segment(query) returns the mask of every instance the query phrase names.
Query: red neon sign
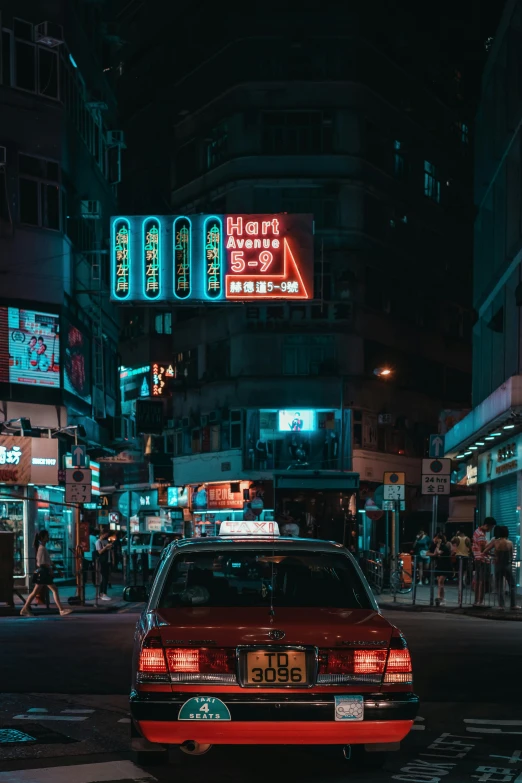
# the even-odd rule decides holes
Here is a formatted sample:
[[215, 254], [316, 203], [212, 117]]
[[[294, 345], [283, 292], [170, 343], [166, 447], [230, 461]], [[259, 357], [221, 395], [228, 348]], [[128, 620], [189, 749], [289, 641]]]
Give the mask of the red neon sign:
[[313, 299], [313, 244], [311, 215], [277, 215], [227, 215], [225, 229], [226, 270], [225, 279], [225, 295], [227, 300]]

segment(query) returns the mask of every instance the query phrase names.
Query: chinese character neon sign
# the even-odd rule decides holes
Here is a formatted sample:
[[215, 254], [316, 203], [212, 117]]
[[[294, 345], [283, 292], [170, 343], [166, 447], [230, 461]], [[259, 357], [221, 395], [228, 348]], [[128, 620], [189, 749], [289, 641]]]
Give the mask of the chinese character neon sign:
[[112, 294], [115, 299], [120, 300], [124, 300], [128, 298], [130, 294], [130, 266], [131, 262], [130, 251], [130, 223], [128, 219], [124, 218], [119, 218], [114, 221], [113, 226], [113, 237], [112, 241], [113, 251], [113, 289]]
[[22, 454], [22, 449], [18, 446], [13, 446], [10, 450], [4, 446], [0, 446], [0, 465], [19, 465]]
[[186, 217], [178, 217], [174, 222], [173, 228], [174, 240], [174, 295], [179, 299], [185, 299], [189, 297], [191, 293], [192, 235], [192, 228], [190, 219]]
[[166, 391], [165, 378], [174, 378], [175, 374], [173, 367], [169, 364], [162, 365], [156, 362], [152, 367], [152, 396], [163, 396]]
[[204, 231], [205, 233], [205, 241], [206, 285], [205, 293], [208, 299], [217, 299], [221, 298], [222, 288], [222, 225], [221, 220], [216, 217], [208, 217], [205, 221]]
[[115, 301], [160, 303], [176, 301], [179, 305], [200, 302], [222, 304], [228, 301], [313, 300], [313, 216], [281, 213], [277, 215], [266, 214], [204, 215], [161, 217], [150, 216], [118, 217], [113, 220], [113, 229], [111, 265], [112, 273], [111, 298]]
[[148, 299], [153, 300], [159, 298], [161, 293], [160, 270], [160, 260], [161, 226], [160, 221], [156, 218], [146, 218], [143, 223], [143, 266], [144, 296]]

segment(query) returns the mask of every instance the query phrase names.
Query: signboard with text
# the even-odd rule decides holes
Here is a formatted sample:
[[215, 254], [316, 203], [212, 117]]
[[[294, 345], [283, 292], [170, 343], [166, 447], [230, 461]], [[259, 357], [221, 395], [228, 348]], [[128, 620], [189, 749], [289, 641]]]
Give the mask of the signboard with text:
[[231, 491], [230, 484], [226, 483], [224, 484], [209, 484], [207, 487], [207, 507], [209, 510], [226, 509], [243, 509], [244, 503], [243, 492], [240, 491], [236, 493]]
[[0, 436], [0, 482], [10, 485], [26, 485], [30, 483], [37, 485], [58, 485], [58, 443], [57, 439], [10, 436]]
[[422, 459], [422, 495], [449, 495], [451, 488], [451, 459]]
[[195, 301], [222, 303], [228, 301], [305, 300], [313, 299], [313, 215], [280, 213], [273, 214], [194, 215], [188, 216], [119, 216], [112, 219], [111, 244], [111, 300], [119, 302], [172, 302], [190, 304]]
[[0, 306], [0, 382], [55, 389], [60, 389], [60, 342], [59, 315], [27, 309]]
[[500, 443], [493, 448], [480, 454], [478, 458], [477, 483], [481, 484], [517, 472], [522, 464], [522, 437], [520, 434], [512, 437], [507, 441]]

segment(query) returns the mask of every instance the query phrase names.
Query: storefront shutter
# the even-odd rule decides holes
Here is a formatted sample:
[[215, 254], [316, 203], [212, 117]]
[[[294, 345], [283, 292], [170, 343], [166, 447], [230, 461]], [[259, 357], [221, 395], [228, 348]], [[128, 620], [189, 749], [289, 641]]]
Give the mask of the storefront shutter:
[[492, 482], [492, 514], [498, 525], [507, 525], [509, 532], [509, 537], [513, 543], [517, 548], [517, 556], [520, 551], [520, 526], [519, 515], [517, 512], [517, 476], [514, 475]]

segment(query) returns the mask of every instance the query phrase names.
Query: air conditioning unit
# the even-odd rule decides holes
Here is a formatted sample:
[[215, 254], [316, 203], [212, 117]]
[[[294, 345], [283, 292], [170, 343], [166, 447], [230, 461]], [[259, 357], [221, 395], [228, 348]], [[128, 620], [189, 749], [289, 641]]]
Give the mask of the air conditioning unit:
[[0, 168], [2, 168], [7, 165], [6, 164], [7, 160], [6, 159], [6, 148], [2, 146], [0, 146]]
[[36, 25], [35, 30], [35, 41], [40, 44], [52, 48], [56, 47], [64, 43], [63, 30], [62, 25], [47, 21]]
[[102, 215], [101, 203], [97, 200], [81, 200], [81, 217], [85, 219], [100, 219]]
[[107, 133], [107, 143], [108, 147], [112, 147], [117, 146], [123, 148], [127, 147], [125, 144], [124, 133], [122, 130], [109, 130]]

